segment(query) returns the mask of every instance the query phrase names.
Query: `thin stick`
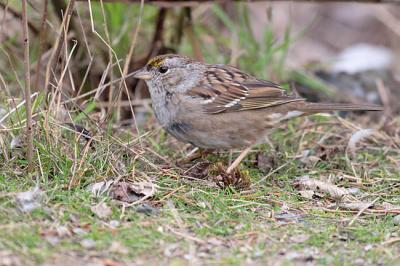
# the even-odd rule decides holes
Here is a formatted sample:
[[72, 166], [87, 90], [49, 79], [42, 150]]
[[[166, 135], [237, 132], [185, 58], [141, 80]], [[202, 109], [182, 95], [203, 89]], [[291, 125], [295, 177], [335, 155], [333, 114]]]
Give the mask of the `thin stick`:
[[39, 40], [39, 55], [36, 67], [36, 73], [34, 89], [36, 91], [40, 90], [39, 89], [39, 84], [40, 74], [42, 67], [41, 63], [42, 61], [43, 52], [45, 44], [46, 31], [47, 27], [46, 26], [47, 12], [48, 0], [44, 0], [43, 7], [43, 11], [41, 21], [40, 31]]
[[379, 198], [378, 196], [376, 199], [371, 202], [367, 204], [361, 209], [359, 211], [353, 219], [349, 222], [348, 226], [350, 226], [360, 217], [363, 212], [364, 212], [376, 202]]
[[251, 145], [241, 152], [241, 153], [235, 160], [228, 168], [226, 172], [228, 174], [230, 174], [240, 163], [244, 158], [250, 151], [252, 147]]
[[22, 3], [23, 30], [24, 44], [24, 68], [25, 88], [24, 92], [27, 122], [27, 144], [28, 148], [27, 150], [28, 168], [28, 172], [31, 172], [33, 169], [33, 141], [32, 118], [31, 101], [30, 94], [31, 96], [30, 81], [30, 73], [29, 50], [29, 39], [28, 26], [26, 6], [26, 0], [23, 0]]

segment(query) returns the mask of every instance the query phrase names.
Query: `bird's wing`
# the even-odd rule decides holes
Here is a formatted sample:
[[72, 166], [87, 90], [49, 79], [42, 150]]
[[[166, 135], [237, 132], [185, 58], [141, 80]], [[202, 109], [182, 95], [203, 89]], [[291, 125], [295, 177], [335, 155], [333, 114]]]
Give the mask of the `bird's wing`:
[[272, 82], [257, 79], [233, 67], [224, 65], [213, 65], [208, 68], [204, 75], [204, 79], [196, 86], [188, 91], [187, 95], [193, 97], [200, 98], [205, 112], [213, 114], [224, 112], [240, 111], [264, 108], [275, 106], [296, 101], [304, 101], [304, 99], [294, 95], [290, 95], [278, 85]]

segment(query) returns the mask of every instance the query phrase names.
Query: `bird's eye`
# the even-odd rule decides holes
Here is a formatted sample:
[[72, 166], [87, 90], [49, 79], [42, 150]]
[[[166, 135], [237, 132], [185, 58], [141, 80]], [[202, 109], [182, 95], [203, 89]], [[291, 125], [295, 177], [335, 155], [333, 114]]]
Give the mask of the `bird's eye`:
[[159, 72], [162, 73], [166, 73], [168, 71], [168, 67], [166, 66], [162, 66], [159, 68]]

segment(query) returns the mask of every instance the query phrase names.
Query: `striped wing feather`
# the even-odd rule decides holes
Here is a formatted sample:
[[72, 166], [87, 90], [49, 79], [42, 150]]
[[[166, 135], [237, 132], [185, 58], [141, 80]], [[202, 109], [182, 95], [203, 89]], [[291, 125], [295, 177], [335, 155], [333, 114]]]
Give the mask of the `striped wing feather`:
[[188, 95], [200, 98], [205, 112], [214, 114], [224, 112], [240, 111], [264, 108], [275, 106], [295, 101], [304, 101], [304, 99], [296, 96], [289, 95], [278, 85], [272, 82], [257, 79], [231, 66], [215, 65], [209, 67], [202, 82], [199, 85], [188, 91]]

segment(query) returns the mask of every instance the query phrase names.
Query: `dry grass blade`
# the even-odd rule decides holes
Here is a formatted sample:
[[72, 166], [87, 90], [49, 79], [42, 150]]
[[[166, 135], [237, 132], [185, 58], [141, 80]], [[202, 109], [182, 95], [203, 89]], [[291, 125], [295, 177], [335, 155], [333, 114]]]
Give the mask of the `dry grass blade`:
[[350, 154], [354, 155], [356, 150], [356, 147], [357, 143], [358, 143], [364, 139], [369, 137], [370, 136], [374, 133], [374, 130], [372, 129], [362, 129], [357, 131], [350, 137], [347, 148], [347, 151], [351, 153]]
[[358, 218], [358, 217], [370, 207], [374, 205], [374, 204], [379, 198], [379, 197], [377, 198], [371, 202], [366, 204], [365, 205], [357, 214], [349, 223], [348, 225], [351, 226]]
[[58, 34], [59, 35], [54, 45], [51, 56], [46, 68], [46, 72], [45, 83], [44, 87], [46, 91], [47, 92], [48, 92], [51, 81], [51, 79], [50, 75], [52, 67], [55, 69], [62, 47], [64, 43], [64, 38], [66, 37], [64, 33], [64, 29], [68, 29], [70, 20], [75, 3], [75, 0], [70, 0], [67, 8], [66, 13], [61, 24]]
[[[119, 87], [121, 88], [122, 86], [123, 85], [126, 91], [127, 97], [128, 97], [128, 101], [131, 102], [129, 90], [126, 83], [125, 77], [128, 73], [129, 69], [129, 67], [136, 43], [138, 34], [141, 27], [144, 4], [144, 0], [141, 0], [140, 9], [140, 14], [138, 18], [138, 23], [136, 28], [133, 34], [132, 42], [130, 46], [128, 54], [123, 69], [121, 82]], [[134, 111], [132, 105], [130, 105], [130, 107], [131, 113], [135, 123], [135, 127], [139, 135], [140, 135], [139, 129], [136, 122], [136, 119]], [[120, 106], [119, 104], [121, 100], [121, 89], [119, 91], [118, 99], [117, 104], [118, 102], [117, 111], [117, 116], [119, 116], [120, 112]], [[142, 145], [141, 139], [139, 139], [139, 143]]]

